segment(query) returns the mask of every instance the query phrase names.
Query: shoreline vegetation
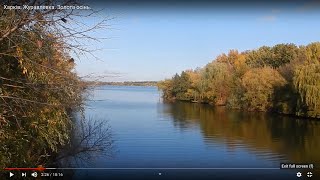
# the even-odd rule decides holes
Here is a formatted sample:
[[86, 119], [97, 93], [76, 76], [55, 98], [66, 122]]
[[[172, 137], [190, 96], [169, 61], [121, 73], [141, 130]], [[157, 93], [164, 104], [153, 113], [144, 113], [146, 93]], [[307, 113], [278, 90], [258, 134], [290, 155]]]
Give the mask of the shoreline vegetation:
[[278, 44], [272, 47], [264, 46], [257, 49], [240, 52], [236, 50], [230, 50], [228, 54], [224, 53], [218, 56], [204, 67], [182, 71], [180, 74], [176, 74], [170, 79], [165, 79], [157, 84], [159, 90], [162, 90], [163, 99], [167, 101], [186, 101], [196, 103], [205, 103], [217, 106], [225, 106], [232, 109], [237, 109], [249, 111], [255, 111], [270, 112], [300, 117], [320, 119], [320, 42], [315, 42], [304, 46], [298, 46], [294, 44]]
[[115, 86], [157, 86], [158, 81], [132, 81], [116, 82], [111, 82], [95, 81], [85, 81], [86, 86], [102, 86], [106, 85]]
[[[65, 154], [72, 155], [76, 153], [99, 152], [110, 143], [103, 140], [110, 135], [101, 132], [102, 124], [92, 122], [84, 117], [74, 118], [76, 113], [82, 114], [84, 102], [86, 98], [86, 85], [80, 77], [74, 72], [75, 60], [70, 54], [89, 53], [93, 50], [82, 46], [78, 39], [87, 39], [94, 41], [95, 37], [91, 37], [86, 33], [105, 27], [105, 19], [92, 26], [85, 26], [75, 20], [73, 16], [87, 18], [98, 14], [92, 10], [79, 12], [70, 10], [48, 9], [21, 11], [23, 10], [6, 10], [2, 2], [0, 6], [0, 119], [0, 168], [9, 167], [34, 167], [57, 163], [56, 159], [59, 158], [59, 153], [75, 143], [72, 139], [75, 135], [78, 141], [77, 148]], [[34, 6], [45, 4], [55, 6], [59, 3], [66, 5], [81, 5], [74, 0], [60, 2], [50, 1], [8, 1], [6, 5], [23, 4]], [[74, 132], [80, 128], [85, 132]]]

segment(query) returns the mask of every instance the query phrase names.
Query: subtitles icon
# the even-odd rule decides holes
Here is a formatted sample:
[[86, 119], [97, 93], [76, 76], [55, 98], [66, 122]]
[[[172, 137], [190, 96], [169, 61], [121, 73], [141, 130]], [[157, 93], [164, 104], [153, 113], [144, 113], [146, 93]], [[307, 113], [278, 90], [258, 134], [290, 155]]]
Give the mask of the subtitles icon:
[[301, 171], [300, 173], [299, 171], [296, 175], [298, 175], [296, 176], [300, 178], [302, 175]]
[[307, 177], [312, 177], [313, 176], [312, 172], [308, 172], [307, 175]]

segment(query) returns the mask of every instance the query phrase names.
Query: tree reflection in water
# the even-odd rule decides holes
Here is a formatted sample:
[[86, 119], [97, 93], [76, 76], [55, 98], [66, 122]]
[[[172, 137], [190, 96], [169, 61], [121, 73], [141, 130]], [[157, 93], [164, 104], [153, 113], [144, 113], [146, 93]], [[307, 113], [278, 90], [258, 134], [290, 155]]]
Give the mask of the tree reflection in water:
[[177, 102], [173, 103], [165, 103], [164, 107], [159, 106], [158, 110], [167, 115], [172, 117], [173, 125], [182, 130], [186, 130], [189, 128], [200, 128], [205, 142], [209, 145], [219, 144], [224, 143], [230, 151], [236, 148], [245, 148], [263, 158], [273, 161], [287, 161], [301, 163], [313, 163], [320, 164], [320, 122], [292, 117], [264, 113], [250, 112], [243, 112], [235, 110], [230, 110], [224, 107], [213, 107], [208, 105], [184, 102]]
[[[83, 118], [76, 118], [78, 121], [76, 125], [72, 131], [72, 136], [69, 144], [63, 148], [63, 149], [56, 158], [55, 165], [59, 167], [65, 167], [69, 168], [76, 167], [90, 167], [94, 161], [98, 158], [108, 158], [113, 157], [114, 151], [114, 142], [112, 136], [111, 128], [107, 121], [102, 119], [88, 118], [89, 119]], [[75, 172], [72, 171], [67, 171], [66, 174], [71, 175]]]

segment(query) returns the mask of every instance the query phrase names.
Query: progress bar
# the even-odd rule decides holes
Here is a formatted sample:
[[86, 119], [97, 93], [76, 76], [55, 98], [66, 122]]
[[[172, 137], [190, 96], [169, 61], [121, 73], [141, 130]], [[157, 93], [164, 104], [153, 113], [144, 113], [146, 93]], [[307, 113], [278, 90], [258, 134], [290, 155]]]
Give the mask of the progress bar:
[[41, 167], [39, 168], [4, 168], [4, 170], [28, 170], [35, 171], [54, 170], [276, 170], [280, 169], [279, 167], [275, 168], [269, 167], [271, 168], [258, 168], [244, 167], [240, 167], [222, 168], [202, 168], [190, 167], [182, 168], [184, 167], [172, 168], [168, 168], [170, 167], [164, 168], [159, 167], [153, 168], [143, 168], [145, 167], [137, 168], [59, 168], [45, 167]]

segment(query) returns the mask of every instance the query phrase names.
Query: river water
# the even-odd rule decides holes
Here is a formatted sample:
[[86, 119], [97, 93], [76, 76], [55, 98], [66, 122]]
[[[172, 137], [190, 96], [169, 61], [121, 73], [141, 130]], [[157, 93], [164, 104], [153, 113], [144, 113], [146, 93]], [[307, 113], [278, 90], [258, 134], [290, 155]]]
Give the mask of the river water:
[[182, 178], [199, 179], [203, 178], [212, 179], [219, 179], [240, 177], [244, 179], [268, 179], [272, 178], [287, 179], [297, 179], [296, 174], [299, 170], [304, 178], [309, 171], [314, 173], [315, 169], [295, 170], [279, 170], [280, 163], [303, 163], [308, 164], [312, 163], [316, 166], [320, 164], [320, 122], [277, 115], [272, 115], [264, 113], [243, 112], [235, 110], [229, 110], [223, 107], [215, 107], [201, 104], [184, 102], [166, 103], [161, 100], [160, 92], [154, 87], [146, 87], [102, 86], [94, 89], [86, 107], [85, 114], [88, 117], [106, 120], [110, 127], [113, 141], [112, 156], [96, 155], [89, 163], [78, 165], [78, 167], [101, 168], [97, 169], [77, 170], [73, 179], [129, 177], [140, 179], [153, 179]]

